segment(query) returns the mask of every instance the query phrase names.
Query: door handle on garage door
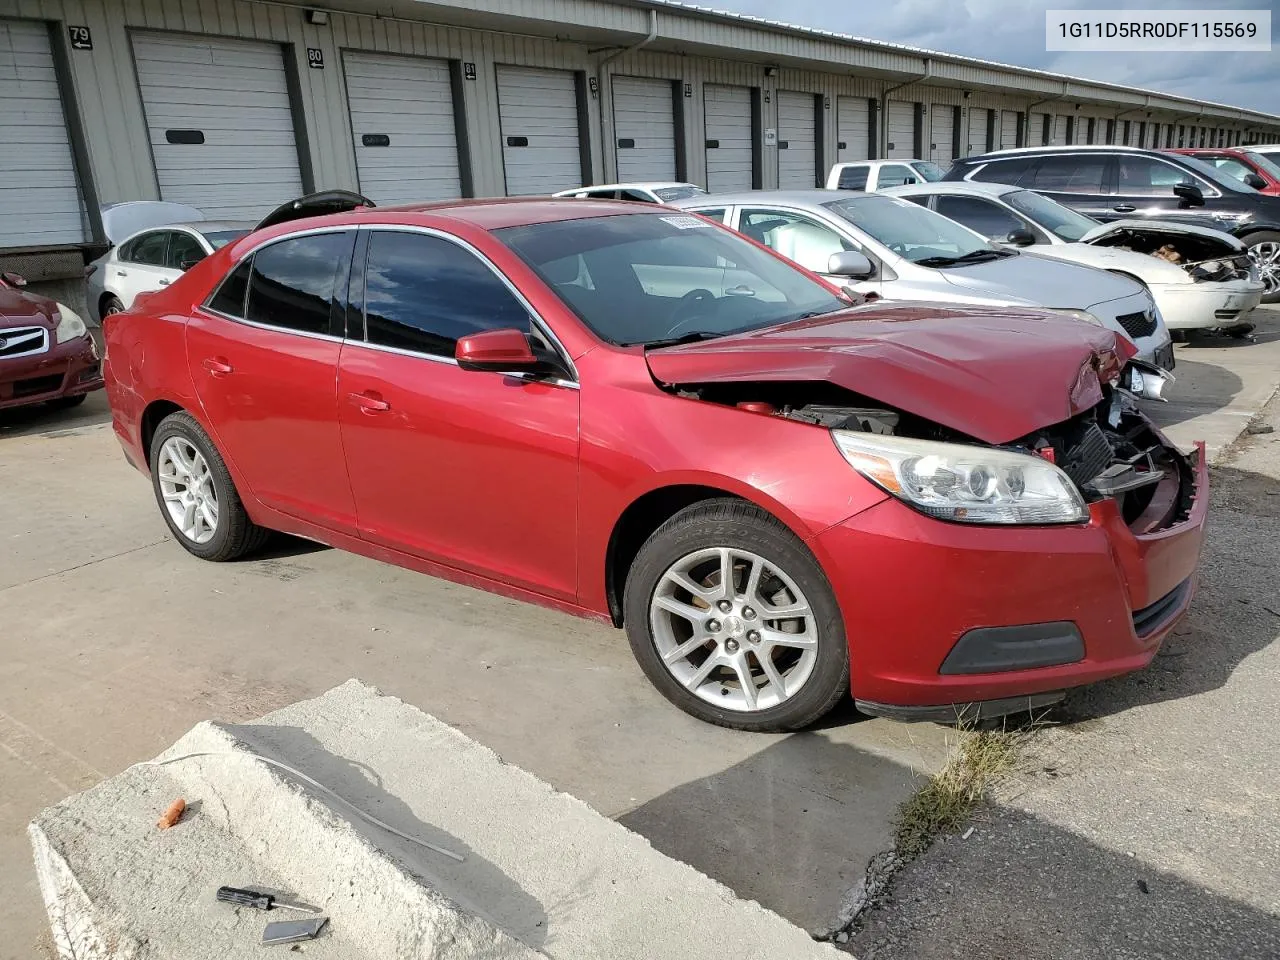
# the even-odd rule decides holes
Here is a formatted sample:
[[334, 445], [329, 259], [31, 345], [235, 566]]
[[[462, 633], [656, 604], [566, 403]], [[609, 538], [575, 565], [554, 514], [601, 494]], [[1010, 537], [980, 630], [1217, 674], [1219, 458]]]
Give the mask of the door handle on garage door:
[[234, 369], [230, 363], [220, 358], [207, 358], [202, 362], [205, 368], [213, 377], [219, 377], [231, 374]]
[[1126, 213], [1135, 211], [1137, 209], [1134, 205], [1126, 203], [1121, 203], [1114, 206], [1113, 209], [1116, 212]]
[[380, 395], [372, 391], [361, 393], [350, 393], [347, 398], [366, 414], [371, 414], [390, 410], [390, 403], [382, 399]]

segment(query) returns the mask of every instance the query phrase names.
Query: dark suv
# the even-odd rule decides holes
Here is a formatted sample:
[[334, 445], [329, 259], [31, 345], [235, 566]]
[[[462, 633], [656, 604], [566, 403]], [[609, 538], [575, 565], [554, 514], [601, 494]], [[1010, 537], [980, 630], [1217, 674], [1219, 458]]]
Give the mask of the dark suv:
[[1280, 302], [1280, 197], [1266, 196], [1192, 157], [1117, 146], [1066, 146], [1005, 150], [957, 160], [943, 179], [1004, 183], [1032, 189], [1104, 222], [1143, 217], [1177, 220], [1220, 229], [1241, 239], [1249, 248], [1265, 287], [1264, 302]]

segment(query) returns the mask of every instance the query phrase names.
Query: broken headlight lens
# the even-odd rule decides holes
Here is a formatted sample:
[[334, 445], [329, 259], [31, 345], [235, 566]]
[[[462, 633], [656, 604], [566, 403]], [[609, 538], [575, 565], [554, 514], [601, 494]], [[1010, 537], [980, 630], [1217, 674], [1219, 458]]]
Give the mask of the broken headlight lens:
[[1049, 524], [1080, 523], [1089, 520], [1083, 497], [1062, 470], [1040, 457], [985, 447], [870, 434], [836, 429], [831, 434], [841, 454], [857, 471], [889, 493], [927, 515], [944, 520], [978, 524]]

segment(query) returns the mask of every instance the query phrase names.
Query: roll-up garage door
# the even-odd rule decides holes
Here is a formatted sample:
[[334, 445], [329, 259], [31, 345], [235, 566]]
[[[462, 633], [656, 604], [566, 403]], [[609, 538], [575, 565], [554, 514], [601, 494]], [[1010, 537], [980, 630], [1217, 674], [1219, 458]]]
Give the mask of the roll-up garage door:
[[887, 158], [913, 158], [915, 154], [915, 103], [889, 100], [887, 112]]
[[1017, 144], [1017, 137], [1018, 115], [1016, 111], [1005, 110], [1001, 112], [1000, 121], [1000, 149], [1014, 148]]
[[704, 88], [704, 106], [706, 130], [706, 154], [707, 188], [711, 193], [753, 189], [753, 142], [751, 92], [749, 88], [708, 84]]
[[870, 159], [871, 137], [869, 107], [869, 102], [866, 98], [841, 96], [837, 98], [837, 161], [846, 162]]
[[811, 189], [817, 185], [817, 156], [815, 98], [814, 94], [786, 91], [779, 91], [777, 95], [778, 109], [778, 173], [780, 189]]
[[1065, 145], [1067, 142], [1067, 135], [1068, 117], [1061, 115], [1056, 115], [1053, 120], [1054, 126], [1051, 141], [1052, 145]]
[[674, 181], [677, 177], [673, 88], [671, 80], [619, 77], [612, 78], [613, 111], [618, 180], [624, 182], [651, 181]]
[[452, 85], [448, 61], [347, 51], [343, 58], [361, 194], [381, 204], [457, 198], [461, 192]]
[[980, 155], [988, 151], [987, 143], [988, 127], [991, 114], [991, 110], [984, 108], [970, 108], [968, 118], [968, 156]]
[[[1044, 113], [1034, 112], [1030, 114], [1028, 135], [1024, 145], [1029, 146], [1038, 146], [1047, 142], [1045, 134], [1046, 130], [1045, 126], [1048, 115]], [[1052, 129], [1048, 132], [1051, 138]]]
[[273, 43], [139, 33], [131, 39], [162, 200], [194, 205], [211, 218], [254, 219], [303, 193], [294, 125], [281, 47]]
[[47, 29], [44, 23], [0, 20], [0, 246], [31, 246], [76, 243], [86, 240], [83, 210]]
[[506, 192], [510, 196], [547, 194], [583, 185], [577, 92], [574, 74], [568, 71], [498, 65], [497, 73], [500, 125], [502, 134]]
[[949, 166], [954, 158], [954, 107], [942, 104], [933, 104], [930, 108], [930, 146], [928, 158], [941, 165], [944, 169]]

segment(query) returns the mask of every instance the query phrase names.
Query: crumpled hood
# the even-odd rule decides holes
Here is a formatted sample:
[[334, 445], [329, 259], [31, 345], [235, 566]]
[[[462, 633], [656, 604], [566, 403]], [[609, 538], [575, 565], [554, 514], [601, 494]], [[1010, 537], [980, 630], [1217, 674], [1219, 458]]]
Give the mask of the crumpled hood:
[[991, 444], [1006, 443], [1090, 409], [1102, 399], [1101, 384], [1116, 377], [1135, 349], [1107, 329], [1041, 312], [903, 302], [888, 305], [879, 303], [744, 334], [646, 351], [646, 359], [654, 379], [666, 386], [758, 381], [826, 381]]
[[58, 305], [53, 301], [43, 297], [26, 293], [0, 284], [0, 327], [31, 326], [40, 326], [52, 330], [57, 326]]
[[1141, 287], [1130, 279], [1090, 268], [1023, 252], [1016, 257], [969, 266], [944, 269], [939, 271], [949, 283], [960, 288], [991, 295], [993, 283], [1004, 286], [1009, 295], [1036, 306], [1067, 309], [1087, 309], [1091, 306], [1133, 295], [1141, 291]]
[[1235, 253], [1245, 252], [1246, 248], [1244, 244], [1232, 235], [1221, 230], [1163, 219], [1125, 219], [1105, 223], [1091, 229], [1081, 237], [1079, 242], [1092, 244], [1101, 239], [1129, 229], [1140, 231], [1148, 234], [1167, 233], [1173, 236], [1184, 236], [1189, 235], [1223, 242]]

